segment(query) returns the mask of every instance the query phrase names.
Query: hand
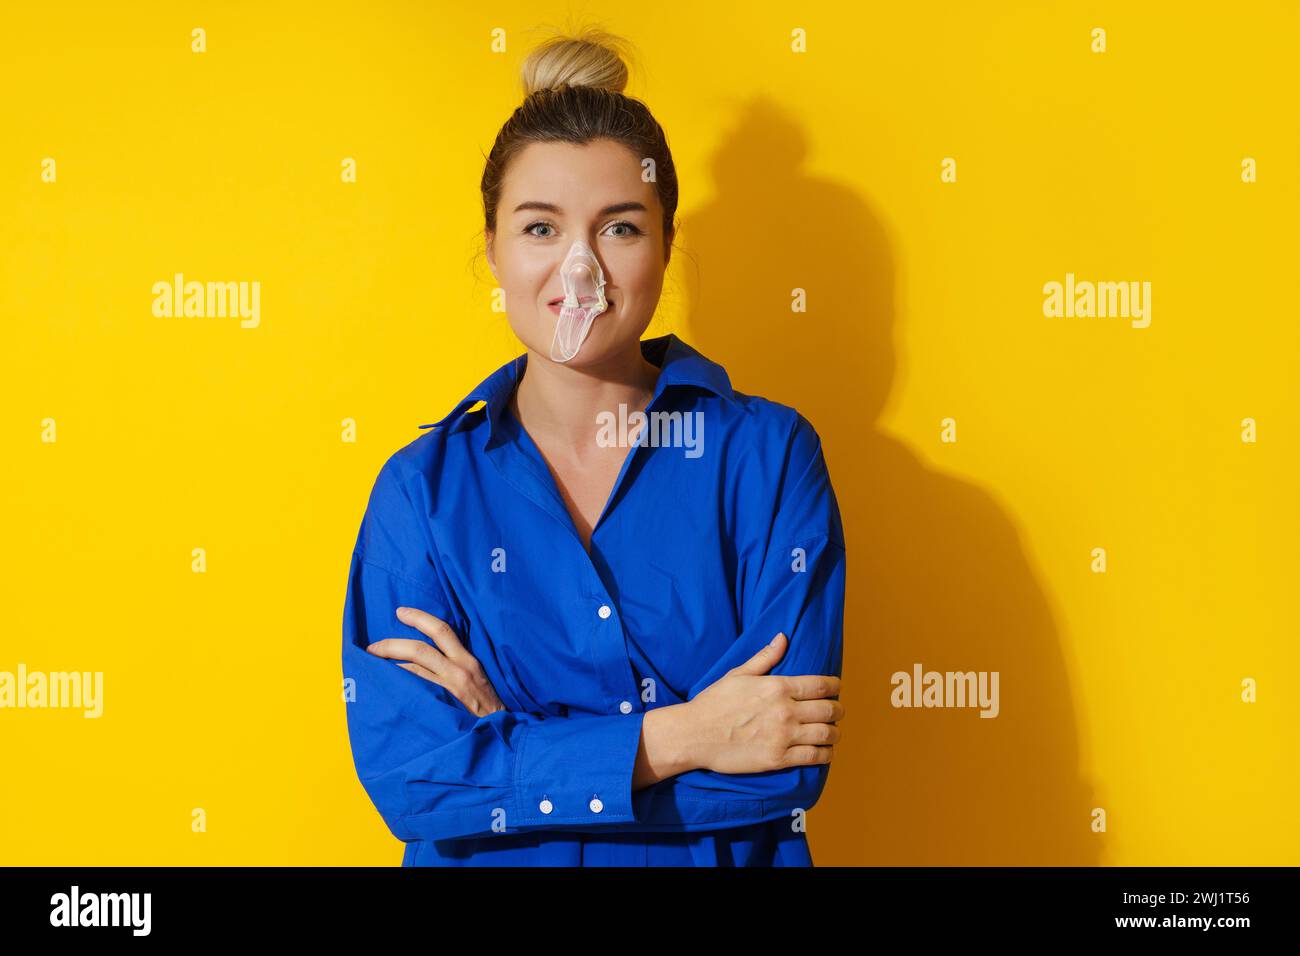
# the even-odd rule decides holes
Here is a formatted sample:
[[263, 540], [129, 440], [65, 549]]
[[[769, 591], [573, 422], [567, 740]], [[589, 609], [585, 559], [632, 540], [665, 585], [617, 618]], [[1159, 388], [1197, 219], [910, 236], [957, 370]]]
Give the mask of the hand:
[[417, 608], [399, 607], [396, 612], [399, 620], [417, 629], [435, 642], [437, 649], [420, 640], [395, 638], [381, 640], [365, 647], [368, 652], [379, 657], [409, 662], [397, 665], [447, 689], [475, 717], [483, 717], [506, 709], [476, 658], [467, 651], [451, 627], [439, 618]]
[[692, 760], [703, 768], [726, 773], [760, 772], [802, 765], [829, 764], [841, 733], [835, 722], [844, 716], [844, 706], [833, 698], [840, 691], [840, 679], [832, 675], [783, 676], [766, 674], [784, 656], [789, 639], [782, 633], [743, 664], [734, 668], [687, 703], [693, 727]]

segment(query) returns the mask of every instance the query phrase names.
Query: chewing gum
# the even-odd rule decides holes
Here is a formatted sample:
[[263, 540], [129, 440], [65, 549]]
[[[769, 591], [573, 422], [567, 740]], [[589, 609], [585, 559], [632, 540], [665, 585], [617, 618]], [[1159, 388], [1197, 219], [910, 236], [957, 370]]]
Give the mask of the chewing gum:
[[561, 274], [565, 295], [560, 311], [551, 348], [551, 359], [558, 362], [566, 362], [575, 357], [589, 333], [595, 318], [609, 307], [604, 295], [605, 280], [601, 266], [589, 246], [581, 240], [576, 240], [570, 248], [561, 267]]

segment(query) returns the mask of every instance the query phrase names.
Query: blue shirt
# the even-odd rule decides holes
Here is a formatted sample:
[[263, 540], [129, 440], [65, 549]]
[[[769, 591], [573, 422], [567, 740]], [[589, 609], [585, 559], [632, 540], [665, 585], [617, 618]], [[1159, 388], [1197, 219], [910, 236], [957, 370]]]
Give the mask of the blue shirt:
[[[812, 865], [803, 818], [823, 792], [830, 766], [819, 764], [741, 775], [694, 769], [633, 792], [631, 782], [645, 712], [689, 700], [784, 631], [790, 643], [772, 675], [841, 674], [845, 549], [841, 520], [818, 436], [810, 423], [791, 407], [734, 390], [724, 369], [672, 334], [640, 342], [644, 356], [661, 369], [647, 413], [663, 412], [630, 449], [586, 549], [538, 448], [507, 406], [526, 364], [526, 352], [491, 374], [430, 430], [391, 455], [378, 473], [352, 554], [343, 623], [342, 664], [352, 692], [345, 709], [355, 766], [362, 784], [392, 833], [406, 844], [402, 865]], [[480, 662], [506, 709], [478, 719], [444, 688], [364, 650], [369, 643], [394, 636], [432, 641], [394, 616], [402, 605], [420, 608], [447, 622]]]

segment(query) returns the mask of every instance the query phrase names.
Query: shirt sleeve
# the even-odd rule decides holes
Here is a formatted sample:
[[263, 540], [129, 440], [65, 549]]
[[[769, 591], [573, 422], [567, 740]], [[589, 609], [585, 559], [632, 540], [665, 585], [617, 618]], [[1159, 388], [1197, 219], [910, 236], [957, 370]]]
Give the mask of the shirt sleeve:
[[427, 519], [413, 503], [417, 500], [395, 456], [384, 465], [372, 491], [350, 564], [343, 620], [342, 658], [347, 725], [354, 763], [362, 785], [391, 832], [402, 841], [466, 838], [525, 830], [608, 828], [633, 820], [631, 784], [644, 713], [549, 718], [506, 710], [478, 719], [444, 688], [364, 650], [370, 643], [393, 636], [429, 640], [394, 617], [397, 606], [420, 607], [456, 627], [458, 609], [449, 598]]
[[[780, 631], [789, 638], [785, 655], [768, 673], [788, 676], [816, 674], [841, 676], [846, 562], [845, 544], [840, 513], [817, 433], [806, 419], [798, 415], [790, 440], [780, 492], [766, 534], [746, 563], [755, 570], [741, 576], [742, 631], [725, 654], [687, 691], [687, 701], [755, 654]], [[733, 827], [791, 817], [814, 806], [825, 787], [831, 766], [820, 764], [747, 774], [729, 774], [696, 768], [634, 793], [633, 802], [638, 824], [647, 829], [672, 828], [687, 831]]]
[[[447, 594], [435, 546], [427, 538], [429, 523], [416, 506], [394, 457], [383, 468], [373, 490], [351, 560], [343, 627], [343, 670], [354, 686], [346, 718], [354, 760], [361, 782], [392, 833], [402, 841], [451, 839], [539, 829], [689, 832], [719, 829], [784, 818], [813, 807], [825, 785], [830, 767], [818, 764], [745, 775], [695, 769], [634, 792], [631, 786], [645, 713], [543, 717], [508, 709], [477, 719], [447, 690], [365, 650], [366, 645], [387, 637], [425, 638], [394, 617], [397, 606], [416, 606], [456, 626], [457, 611]], [[801, 415], [791, 436], [777, 500], [760, 503], [772, 517], [760, 544], [751, 546], [741, 587], [743, 629], [726, 652], [688, 691], [688, 701], [783, 631], [790, 640], [785, 655], [769, 674], [841, 674], [845, 549], [840, 516], [817, 434]]]

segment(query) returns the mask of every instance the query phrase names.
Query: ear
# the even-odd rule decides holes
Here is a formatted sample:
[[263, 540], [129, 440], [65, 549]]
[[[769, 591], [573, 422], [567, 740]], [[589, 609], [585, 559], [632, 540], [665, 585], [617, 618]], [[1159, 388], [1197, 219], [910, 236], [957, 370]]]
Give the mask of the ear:
[[494, 241], [495, 235], [491, 232], [486, 232], [486, 255], [489, 266], [494, 278], [498, 278], [495, 265], [494, 248]]

